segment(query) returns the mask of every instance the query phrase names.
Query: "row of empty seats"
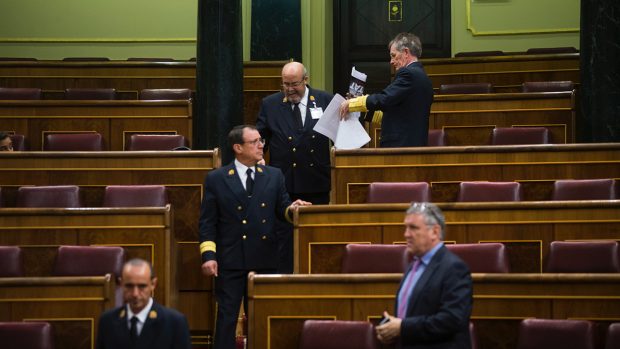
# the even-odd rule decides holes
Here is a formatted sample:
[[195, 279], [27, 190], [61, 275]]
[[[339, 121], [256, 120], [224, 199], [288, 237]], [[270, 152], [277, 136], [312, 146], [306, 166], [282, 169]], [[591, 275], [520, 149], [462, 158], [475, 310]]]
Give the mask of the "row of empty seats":
[[[550, 47], [546, 48], [529, 48], [523, 53], [528, 54], [548, 54], [571, 53], [577, 53], [580, 51], [573, 47]], [[472, 57], [495, 56], [499, 56], [520, 54], [519, 52], [515, 52], [507, 53], [500, 50], [490, 50], [488, 51], [479, 51], [459, 52], [455, 54], [455, 57]]]
[[[552, 144], [550, 131], [545, 127], [504, 127], [502, 128], [494, 128], [491, 133], [491, 145], [517, 145], [540, 144]], [[445, 131], [442, 129], [430, 129], [428, 136], [428, 146], [446, 146], [447, 144]]]
[[[439, 90], [439, 94], [479, 94], [492, 93], [494, 92], [494, 88], [492, 84], [487, 82], [482, 82], [478, 83], [441, 84]], [[532, 92], [553, 92], [574, 91], [574, 83], [571, 81], [537, 81], [535, 82], [523, 82], [521, 85], [521, 92], [529, 93]]]
[[[103, 276], [110, 274], [115, 281], [121, 274], [122, 267], [126, 257], [125, 251], [122, 247], [106, 246], [59, 246], [56, 258], [51, 276]], [[0, 343], [6, 348], [23, 348], [54, 349], [54, 339], [52, 327], [48, 322], [0, 322]], [[24, 275], [22, 263], [22, 250], [16, 246], [0, 246], [0, 277], [20, 277]], [[122, 290], [117, 285], [116, 292], [116, 306], [120, 306], [123, 302], [121, 294]]]
[[[115, 279], [121, 275], [121, 269], [126, 257], [125, 251], [122, 247], [112, 246], [59, 246], [51, 276], [104, 276], [108, 274], [112, 275]], [[0, 277], [21, 277], [25, 275], [23, 268], [23, 253], [21, 248], [17, 246], [0, 246]]]
[[[517, 349], [563, 349], [568, 348], [591, 349], [596, 348], [596, 336], [594, 323], [586, 320], [554, 319], [531, 319], [520, 320], [518, 331]], [[373, 323], [361, 321], [326, 320], [306, 320], [302, 327], [299, 349], [377, 349], [381, 347], [377, 340]], [[26, 348], [53, 349], [54, 336], [50, 323], [44, 322], [0, 322], [0, 341], [9, 348]], [[605, 343], [605, 349], [616, 349], [620, 347], [620, 323], [612, 323], [606, 328]], [[479, 349], [477, 334], [474, 324], [470, 321], [469, 330], [472, 349]]]
[[[103, 139], [100, 133], [94, 132], [86, 133], [49, 133], [44, 136], [43, 151], [103, 151]], [[512, 127], [508, 128], [493, 128], [491, 136], [491, 145], [516, 145], [539, 144], [551, 144], [551, 138], [549, 130], [544, 127]], [[132, 134], [126, 148], [133, 151], [146, 150], [164, 150], [185, 149], [188, 145], [187, 139], [182, 135], [174, 135]], [[431, 129], [428, 136], [428, 146], [446, 146], [446, 135], [443, 129]], [[17, 134], [10, 134], [13, 145], [13, 149], [17, 151], [27, 151], [27, 141], [23, 135]]]
[[[47, 151], [103, 151], [103, 139], [100, 133], [94, 132], [86, 133], [49, 133], [45, 135], [43, 149]], [[512, 127], [508, 128], [493, 128], [491, 136], [491, 145], [515, 145], [538, 144], [551, 144], [551, 138], [549, 130], [544, 127]], [[185, 149], [188, 145], [187, 139], [182, 135], [173, 135], [133, 134], [130, 138], [126, 148], [130, 150], [164, 150]], [[446, 146], [446, 135], [443, 129], [431, 129], [428, 136], [428, 146]], [[16, 134], [10, 134], [13, 145], [13, 149], [17, 151], [24, 151], [28, 149], [24, 135]]]
[[[112, 88], [67, 88], [64, 93], [65, 100], [113, 100], [117, 99], [116, 89]], [[186, 100], [192, 98], [192, 93], [190, 89], [144, 89], [139, 92], [138, 97], [141, 100]], [[494, 89], [492, 83], [462, 83], [458, 84], [441, 84], [439, 90], [439, 94], [470, 94], [493, 93]], [[571, 91], [575, 90], [573, 81], [538, 81], [536, 82], [523, 82], [521, 88], [521, 92], [548, 92]], [[0, 88], [0, 100], [38, 100], [42, 99], [42, 89], [38, 88]]]
[[[564, 349], [568, 348], [589, 349], [596, 349], [596, 333], [594, 323], [590, 321], [565, 319], [541, 319], [532, 318], [520, 320], [518, 331], [517, 349]], [[302, 329], [299, 349], [378, 349], [382, 347], [377, 340], [373, 323], [361, 321], [324, 320], [305, 320]], [[620, 323], [612, 323], [607, 327], [605, 339], [605, 349], [615, 349], [620, 348]], [[478, 349], [479, 347], [477, 335], [474, 324], [470, 321], [469, 328], [472, 349]]]
[[[588, 179], [584, 180], [555, 180], [551, 200], [618, 200], [617, 189], [617, 182], [613, 179]], [[431, 201], [430, 185], [426, 182], [374, 182], [369, 185], [367, 203], [394, 203], [427, 202]], [[522, 190], [520, 182], [506, 182], [466, 181], [459, 184], [458, 202], [485, 202], [508, 201], [522, 201]]]
[[[43, 151], [104, 151], [102, 135], [96, 132], [81, 133], [77, 132], [75, 133], [47, 133], [44, 138], [43, 147]], [[183, 135], [171, 134], [132, 134], [127, 144], [126, 149], [130, 151], [176, 150], [189, 150], [188, 145], [188, 141]], [[14, 151], [23, 151], [27, 150], [27, 140], [23, 135], [15, 134], [10, 134]]]
[[[555, 273], [620, 273], [618, 241], [600, 240], [602, 241], [555, 241], [550, 244], [549, 253], [544, 272]], [[412, 256], [408, 253], [405, 245], [371, 244], [347, 244], [345, 250], [341, 271], [343, 273], [402, 273], [406, 270], [406, 266], [411, 262]], [[503, 243], [480, 243], [478, 244], [445, 244], [447, 248], [461, 258], [469, 267], [471, 272], [478, 273], [510, 273], [510, 264], [507, 250]]]
[[10, 348], [54, 349], [54, 334], [51, 324], [47, 322], [31, 321], [25, 322], [0, 322], [0, 341], [3, 345], [3, 347]]
[[[80, 195], [80, 187], [72, 185], [65, 186], [42, 186], [20, 187], [17, 192], [17, 207], [34, 208], [75, 208], [82, 207]], [[116, 186], [106, 186], [102, 206], [105, 207], [162, 207], [168, 204], [169, 202], [165, 186], [157, 185], [129, 185], [125, 186], [120, 185]], [[2, 192], [0, 187], [0, 207], [2, 207]]]
[[[113, 100], [117, 99], [117, 91], [113, 88], [66, 88], [63, 96], [67, 100]], [[193, 92], [189, 89], [144, 89], [139, 92], [138, 97], [141, 100], [190, 100]], [[42, 88], [6, 88], [0, 87], [0, 100], [38, 100], [42, 99]]]

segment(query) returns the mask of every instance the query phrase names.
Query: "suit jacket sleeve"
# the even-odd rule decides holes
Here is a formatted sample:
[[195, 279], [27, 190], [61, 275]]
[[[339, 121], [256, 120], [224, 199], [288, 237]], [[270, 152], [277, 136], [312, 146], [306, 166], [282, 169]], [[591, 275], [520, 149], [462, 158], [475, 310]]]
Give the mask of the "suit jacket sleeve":
[[404, 345], [448, 340], [461, 331], [468, 321], [471, 312], [472, 296], [472, 282], [468, 267], [461, 261], [454, 258], [449, 261], [442, 261], [447, 262], [441, 274], [432, 276], [441, 280], [433, 280], [433, 289], [426, 293], [437, 294], [438, 309], [431, 314], [412, 315], [408, 314], [401, 322], [401, 340]]
[[[213, 242], [215, 247], [218, 219], [218, 213], [217, 200], [214, 186], [217, 185], [217, 177], [216, 179], [217, 174], [214, 170], [206, 176], [203, 188], [204, 188], [204, 194], [202, 202], [199, 223], [199, 242], [201, 245], [206, 242]], [[207, 261], [216, 259], [216, 251], [208, 251], [201, 253], [203, 263]], [[218, 182], [222, 185], [226, 185], [224, 183]]]
[[274, 172], [276, 173], [275, 178], [277, 182], [278, 198], [277, 202], [278, 206], [276, 210], [276, 216], [281, 220], [292, 221], [292, 213], [288, 209], [292, 202], [288, 193], [286, 189], [285, 180], [282, 172], [278, 169], [273, 168]]
[[381, 93], [369, 95], [366, 101], [366, 106], [369, 111], [378, 110], [383, 110], [383, 108], [401, 104], [406, 99], [411, 97], [411, 92], [415, 78], [414, 77], [414, 73], [409, 69], [405, 68], [401, 68], [396, 73], [394, 81], [387, 86]]
[[261, 107], [259, 113], [256, 123], [256, 127], [260, 134], [262, 138], [266, 139], [265, 147], [264, 151], [266, 152], [268, 149], [272, 134], [272, 130], [268, 126], [267, 119], [268, 117], [267, 112], [267, 108], [265, 99], [263, 99], [261, 103]]

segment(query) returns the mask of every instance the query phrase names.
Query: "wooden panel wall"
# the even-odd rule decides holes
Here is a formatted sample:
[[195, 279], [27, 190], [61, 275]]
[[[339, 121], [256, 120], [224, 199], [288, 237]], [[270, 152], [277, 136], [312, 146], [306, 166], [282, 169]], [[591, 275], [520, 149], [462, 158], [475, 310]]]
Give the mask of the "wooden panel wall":
[[[202, 276], [200, 269], [200, 256], [198, 246], [198, 222], [202, 192], [202, 184], [207, 173], [221, 165], [219, 151], [121, 152], [86, 152], [82, 153], [62, 152], [0, 152], [0, 162], [7, 165], [0, 168], [0, 185], [5, 206], [15, 206], [17, 187], [27, 185], [53, 185], [70, 184], [80, 186], [84, 204], [91, 207], [100, 207], [103, 199], [103, 192], [106, 185], [166, 184], [170, 202], [173, 209], [173, 228], [174, 246], [179, 255], [169, 263], [183, 272], [171, 280], [178, 289], [177, 298], [179, 308], [188, 318], [195, 342], [206, 342], [206, 338], [210, 336], [214, 321], [211, 294], [212, 279]], [[44, 236], [36, 236], [42, 239], [42, 244], [58, 244], [63, 241], [50, 240]]]
[[175, 278], [177, 265], [173, 262], [176, 257], [176, 247], [173, 243], [171, 206], [163, 208], [96, 208], [54, 209], [6, 208], [0, 209], [0, 245], [16, 245], [24, 248], [24, 266], [28, 276], [50, 276], [58, 246], [68, 245], [120, 246], [125, 248], [128, 258], [139, 257], [152, 262], [160, 282], [155, 291], [155, 296], [162, 304], [175, 306], [177, 295]]
[[420, 59], [433, 84], [434, 88], [438, 90], [441, 84], [448, 84], [482, 82], [488, 82], [495, 86], [495, 92], [519, 92], [523, 82], [530, 81], [573, 81], [578, 86], [580, 81], [579, 64], [579, 53], [568, 53], [564, 54], [520, 55], [495, 56], [430, 59]]
[[96, 338], [99, 317], [102, 312], [114, 306], [115, 298], [115, 281], [105, 276], [98, 277], [38, 277], [0, 278], [0, 321], [47, 321], [53, 326], [54, 348], [93, 349]]
[[[446, 134], [446, 145], [454, 146], [465, 145], [485, 145], [491, 143], [491, 133], [494, 127], [508, 127], [531, 126], [547, 127], [550, 132], [551, 143], [559, 144], [576, 142], [575, 126], [576, 122], [576, 105], [574, 92], [542, 92], [540, 93], [506, 93], [450, 95], [435, 95], [431, 109], [429, 124], [429, 129], [443, 129]], [[371, 147], [378, 147], [380, 136], [380, 128], [375, 125], [370, 125]]]
[[29, 143], [29, 149], [35, 151], [43, 150], [43, 139], [47, 133], [97, 132], [102, 135], [104, 143], [104, 150], [124, 151], [131, 135], [135, 133], [149, 133], [180, 134], [185, 136], [191, 143], [192, 133], [192, 106], [191, 101], [58, 101], [36, 100], [34, 101], [0, 101], [0, 119], [2, 131], [8, 131], [24, 135]]
[[[555, 180], [513, 180], [520, 183], [522, 192], [521, 201], [547, 201], [552, 199], [553, 191]], [[436, 181], [429, 183], [430, 189], [431, 202], [457, 202], [459, 191], [460, 181]], [[347, 185], [348, 203], [355, 204], [362, 204], [367, 202], [370, 183], [356, 183]], [[620, 178], [616, 177], [616, 192], [620, 192]]]
[[[146, 88], [187, 88], [195, 91], [195, 62], [147, 62], [125, 61], [91, 62], [37, 61], [33, 62], [0, 62], [0, 87], [35, 87], [42, 88], [46, 98], [60, 99], [65, 88], [116, 88], [121, 99], [137, 99], [139, 91]], [[261, 99], [280, 90], [282, 67], [286, 61], [269, 61], [267, 62], [244, 62], [244, 112], [245, 122], [254, 124], [259, 111]]]
[[[616, 178], [620, 177], [620, 143], [606, 144], [568, 144], [562, 145], [447, 147], [356, 149], [358, 150], [332, 150], [331, 203], [341, 204], [365, 200], [366, 190], [354, 191], [372, 182], [392, 182], [425, 181], [433, 184], [480, 180], [485, 181], [513, 181], [528, 182], [535, 186], [539, 182], [547, 182], [559, 179], [579, 179]], [[536, 197], [541, 198], [545, 193], [538, 193]]]
[[[445, 215], [447, 227], [445, 240], [449, 243], [469, 243], [502, 242], [507, 247], [512, 273], [541, 273], [545, 264], [550, 242], [558, 240], [584, 240], [601, 239], [620, 240], [620, 200], [603, 201], [573, 201], [502, 203], [438, 203]], [[303, 274], [339, 273], [346, 243], [391, 244], [404, 244], [404, 213], [410, 204], [366, 204], [362, 205], [328, 205], [301, 208], [294, 218], [295, 271]]]
[[[250, 310], [248, 319], [249, 349], [294, 348], [298, 346], [303, 321], [309, 319], [370, 321], [376, 324], [385, 309], [393, 313], [394, 299], [401, 278], [401, 274], [378, 274], [372, 275], [341, 274], [337, 275], [251, 275], [249, 283]], [[472, 317], [480, 342], [480, 349], [512, 349], [516, 347], [519, 321], [529, 317], [560, 319], [582, 319], [596, 321], [603, 331], [609, 322], [620, 321], [620, 275], [616, 274], [473, 274], [474, 302]]]
[[[195, 62], [132, 62], [124, 61], [90, 62], [37, 61], [35, 62], [0, 62], [0, 87], [38, 87], [44, 89], [44, 95], [53, 98], [61, 98], [62, 91], [66, 88], [74, 87], [91, 88], [98, 87], [116, 88], [123, 99], [135, 99], [142, 88], [187, 88], [195, 90]], [[571, 80], [579, 87], [579, 54], [550, 54], [548, 55], [522, 55], [490, 57], [422, 59], [424, 66], [436, 90], [442, 84], [472, 82], [491, 82], [495, 87], [496, 92], [519, 92], [521, 83], [527, 81]], [[255, 123], [262, 98], [280, 90], [281, 79], [280, 75], [282, 66], [287, 62], [278, 61], [274, 62], [244, 62], [244, 115], [248, 123]]]

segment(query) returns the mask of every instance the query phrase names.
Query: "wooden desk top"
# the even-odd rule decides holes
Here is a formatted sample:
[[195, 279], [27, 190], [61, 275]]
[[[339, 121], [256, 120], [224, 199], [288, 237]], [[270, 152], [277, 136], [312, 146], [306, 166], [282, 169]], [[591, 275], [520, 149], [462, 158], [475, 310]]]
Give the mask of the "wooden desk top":
[[[375, 323], [379, 320], [383, 311], [393, 309], [394, 300], [402, 274], [385, 274], [363, 275], [358, 274], [318, 275], [262, 275], [250, 274], [248, 282], [249, 310], [248, 324], [249, 340], [248, 347], [252, 349], [287, 348], [297, 345], [303, 322], [307, 319], [370, 321]], [[620, 274], [472, 274], [474, 293], [474, 304], [472, 316], [483, 348], [515, 348], [519, 320], [532, 317], [556, 319], [584, 319], [603, 322], [620, 320]]]

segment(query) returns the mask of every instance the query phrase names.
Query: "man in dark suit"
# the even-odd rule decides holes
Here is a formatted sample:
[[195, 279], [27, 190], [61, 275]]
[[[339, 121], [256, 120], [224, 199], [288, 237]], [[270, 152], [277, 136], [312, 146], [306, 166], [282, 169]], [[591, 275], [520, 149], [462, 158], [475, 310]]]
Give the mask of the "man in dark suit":
[[408, 251], [414, 256], [414, 260], [405, 274], [397, 293], [394, 316], [384, 311], [384, 323], [376, 327], [377, 336], [380, 341], [387, 344], [396, 343], [399, 348], [469, 349], [471, 345], [469, 333], [469, 322], [472, 306], [472, 279], [467, 265], [443, 245], [445, 226], [444, 216], [438, 207], [429, 203], [413, 203], [406, 212], [404, 236], [406, 240]]
[[428, 134], [430, 110], [433, 98], [433, 88], [431, 82], [418, 59], [422, 53], [422, 46], [419, 38], [411, 33], [400, 33], [392, 40], [388, 46], [391, 58], [390, 63], [394, 68], [396, 72], [393, 82], [380, 93], [362, 96], [344, 101], [340, 108], [340, 112], [343, 117], [350, 112], [363, 112], [368, 111], [368, 115], [373, 115], [373, 123], [381, 123], [381, 147], [401, 147], [426, 146], [428, 141]]
[[[284, 174], [287, 191], [292, 200], [300, 199], [317, 204], [328, 204], [330, 188], [330, 143], [327, 137], [313, 130], [334, 95], [312, 88], [308, 84], [308, 76], [306, 68], [300, 62], [289, 62], [282, 68], [282, 91], [271, 95], [263, 99], [257, 120], [257, 129], [266, 141], [265, 150], [269, 150], [269, 165], [279, 168]], [[293, 263], [292, 226], [286, 222], [279, 222], [277, 228], [280, 254], [279, 273], [293, 273]]]
[[154, 349], [191, 349], [190, 334], [187, 321], [184, 315], [173, 309], [167, 308], [155, 302], [152, 297], [157, 281], [151, 265], [147, 261], [140, 259], [133, 259], [125, 263], [122, 270], [121, 283], [125, 305], [105, 312], [100, 316], [97, 338], [96, 349], [105, 349], [145, 348]]
[[311, 204], [302, 200], [291, 201], [285, 187], [284, 177], [279, 169], [256, 164], [263, 158], [264, 141], [257, 130], [251, 126], [243, 125], [234, 127], [227, 137], [235, 154], [235, 161], [209, 173], [204, 181], [204, 193], [199, 224], [199, 239], [203, 274], [215, 277], [215, 294], [217, 301], [217, 312], [214, 349], [229, 349], [235, 347], [235, 329], [242, 298], [246, 297], [243, 305], [247, 313], [247, 275], [251, 271], [258, 273], [275, 273], [278, 261], [278, 253], [274, 225], [277, 218], [284, 219], [288, 216], [290, 210], [295, 210], [297, 206]]

